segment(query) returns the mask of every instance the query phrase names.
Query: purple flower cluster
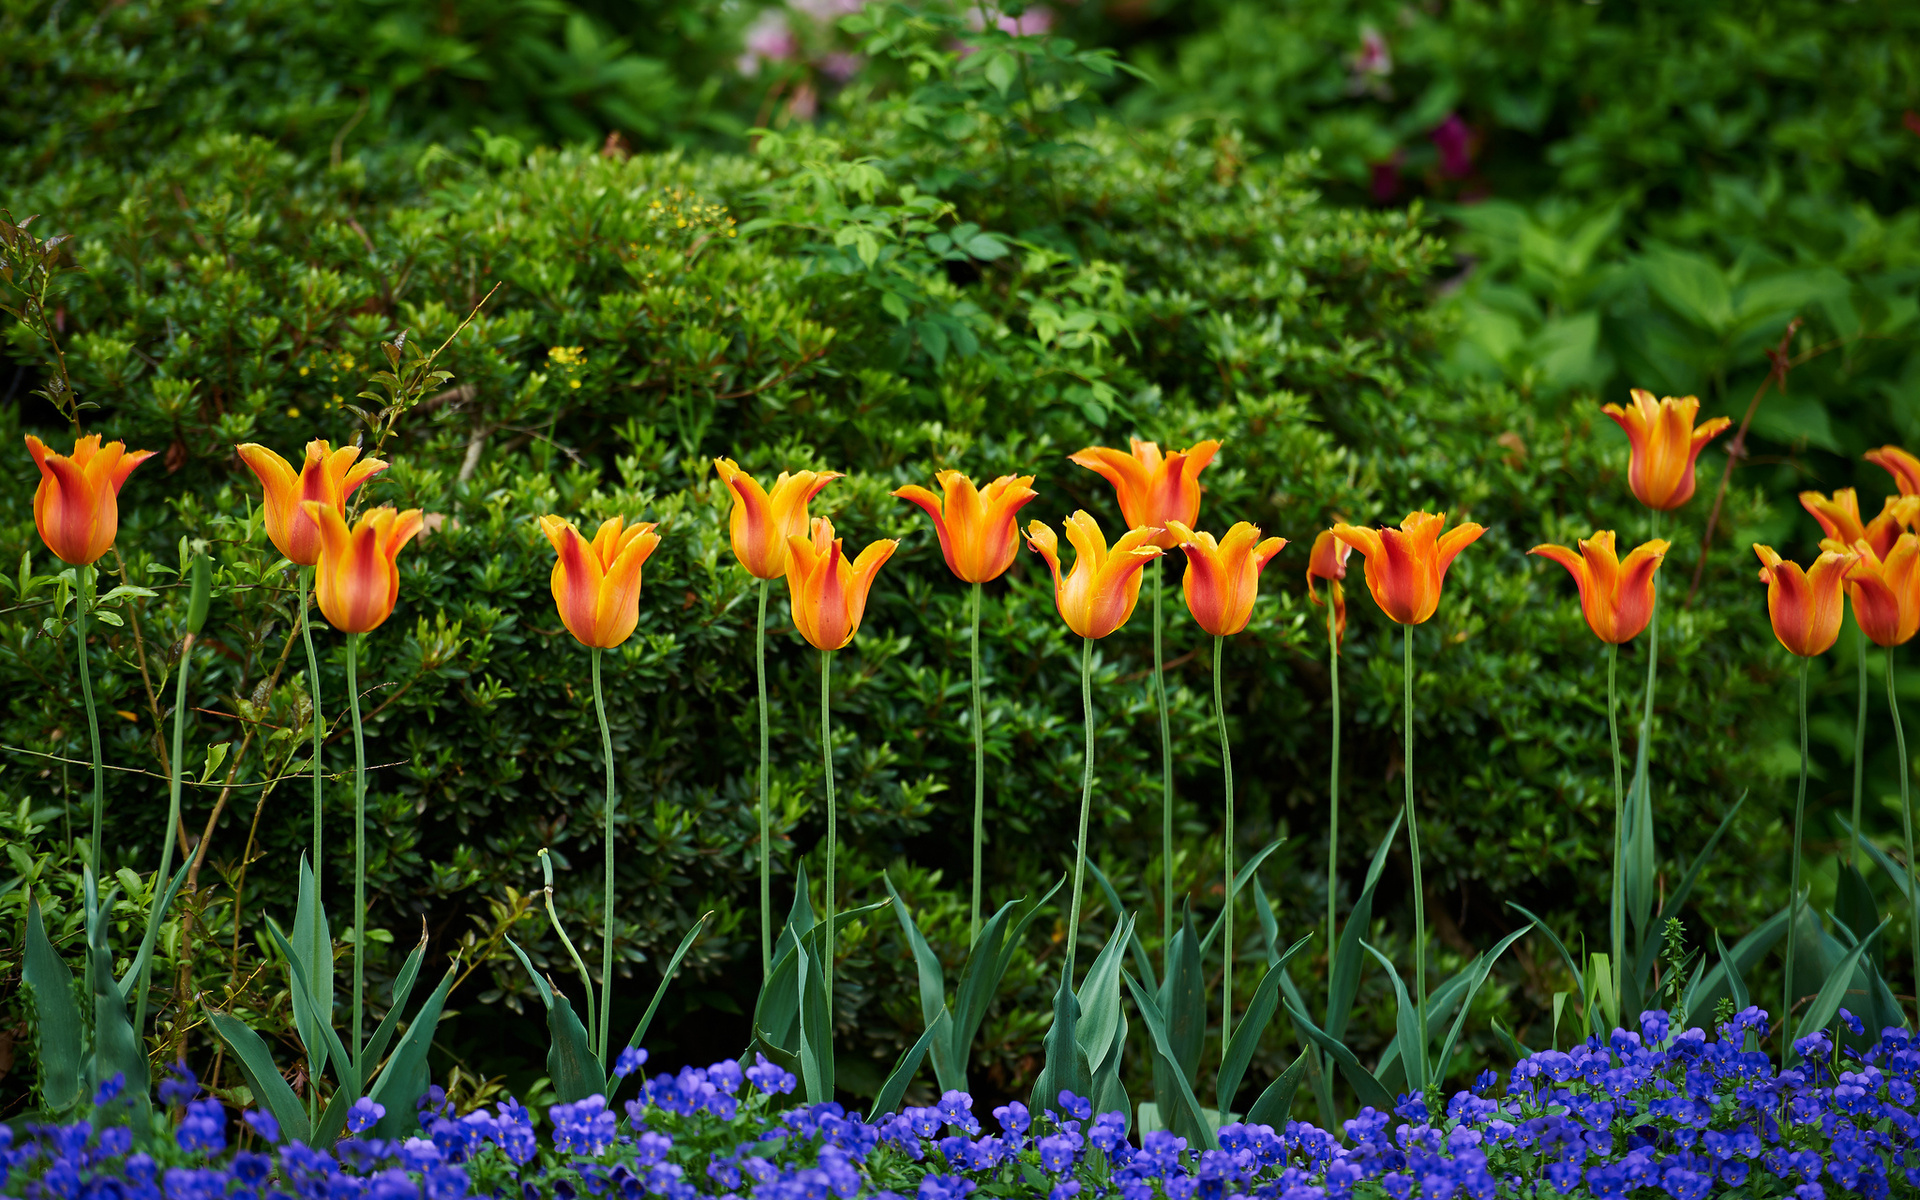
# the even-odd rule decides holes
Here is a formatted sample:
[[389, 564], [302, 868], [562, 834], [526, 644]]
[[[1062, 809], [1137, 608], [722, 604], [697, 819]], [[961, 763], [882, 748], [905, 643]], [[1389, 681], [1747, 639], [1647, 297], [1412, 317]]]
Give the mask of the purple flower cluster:
[[[604, 1095], [549, 1107], [544, 1147], [528, 1110], [515, 1101], [457, 1115], [437, 1088], [422, 1101], [418, 1134], [397, 1140], [361, 1137], [385, 1116], [371, 1099], [353, 1105], [348, 1136], [329, 1151], [286, 1142], [269, 1115], [242, 1113], [243, 1133], [183, 1070], [166, 1082], [150, 1136], [136, 1139], [117, 1080], [97, 1088], [91, 1120], [0, 1129], [0, 1194], [32, 1200], [495, 1200], [870, 1200], [965, 1200], [972, 1195], [1070, 1200], [1492, 1200], [1496, 1197], [1696, 1200], [1713, 1195], [1882, 1197], [1920, 1193], [1920, 1044], [1896, 1027], [1868, 1045], [1862, 1024], [1842, 1009], [1836, 1030], [1796, 1041], [1797, 1067], [1778, 1072], [1757, 1046], [1768, 1017], [1753, 1007], [1708, 1033], [1698, 1028], [1675, 1033], [1666, 1012], [1643, 1013], [1639, 1030], [1532, 1055], [1514, 1068], [1502, 1093], [1491, 1070], [1436, 1110], [1437, 1097], [1403, 1096], [1392, 1114], [1365, 1107], [1335, 1135], [1305, 1122], [1223, 1125], [1211, 1150], [1160, 1129], [1130, 1140], [1127, 1118], [1063, 1091], [1057, 1117], [1014, 1102], [992, 1109], [998, 1132], [987, 1133], [964, 1092], [870, 1122], [836, 1104], [794, 1104], [795, 1076], [763, 1058], [653, 1076], [619, 1121]], [[638, 1072], [645, 1055], [623, 1055], [621, 1077]]]

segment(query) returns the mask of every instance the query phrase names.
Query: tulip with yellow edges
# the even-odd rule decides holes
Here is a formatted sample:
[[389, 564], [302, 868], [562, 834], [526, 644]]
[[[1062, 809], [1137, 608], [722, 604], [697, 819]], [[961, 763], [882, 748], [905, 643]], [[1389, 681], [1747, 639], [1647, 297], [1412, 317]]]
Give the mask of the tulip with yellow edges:
[[1619, 645], [1636, 637], [1650, 623], [1656, 602], [1655, 575], [1670, 544], [1657, 538], [1632, 550], [1623, 563], [1616, 556], [1614, 531], [1604, 530], [1580, 541], [1578, 552], [1556, 544], [1537, 545], [1528, 553], [1547, 558], [1562, 565], [1577, 582], [1583, 614], [1591, 630], [1608, 646], [1608, 711], [1616, 798], [1610, 907], [1612, 995], [1620, 996], [1625, 955], [1625, 798], [1621, 750], [1617, 722], [1617, 662]]
[[1152, 526], [1131, 529], [1110, 549], [1096, 521], [1084, 511], [1077, 511], [1063, 523], [1077, 556], [1069, 574], [1062, 576], [1057, 535], [1049, 525], [1036, 520], [1027, 525], [1027, 545], [1047, 562], [1054, 584], [1056, 607], [1069, 628], [1083, 639], [1081, 676], [1085, 732], [1083, 780], [1064, 967], [1060, 987], [1072, 992], [1078, 925], [1080, 915], [1092, 787], [1095, 743], [1091, 685], [1091, 658], [1093, 642], [1121, 629], [1137, 604], [1142, 569], [1163, 552], [1157, 543], [1164, 531]]
[[351, 529], [330, 503], [303, 501], [300, 507], [320, 530], [321, 552], [316, 568], [316, 598], [322, 613], [336, 630], [346, 634], [346, 672], [355, 751], [355, 829], [354, 967], [351, 1038], [354, 1062], [359, 1062], [364, 1049], [364, 977], [366, 937], [365, 850], [366, 767], [363, 728], [357, 681], [358, 648], [361, 636], [379, 627], [390, 616], [398, 598], [397, 554], [423, 529], [422, 513], [417, 508], [399, 512], [388, 506], [362, 513]]
[[1695, 427], [1700, 404], [1696, 396], [1655, 398], [1650, 391], [1632, 388], [1630, 406], [1607, 404], [1601, 409], [1626, 432], [1631, 448], [1629, 486], [1638, 500], [1655, 511], [1669, 511], [1686, 503], [1695, 493], [1695, 464], [1705, 445], [1731, 425], [1729, 417], [1715, 417]]
[[36, 436], [26, 435], [24, 441], [41, 477], [34, 496], [34, 522], [43, 541], [58, 558], [75, 567], [79, 593], [74, 622], [82, 689], [92, 748], [93, 782], [88, 864], [97, 876], [103, 875], [102, 842], [104, 796], [104, 758], [92, 690], [85, 621], [94, 604], [95, 564], [115, 543], [118, 521], [117, 493], [133, 470], [153, 455], [151, 451], [127, 452], [123, 441], [103, 444], [99, 434], [77, 438], [70, 456], [51, 450]]
[[34, 522], [43, 541], [58, 558], [75, 567], [80, 590], [74, 626], [78, 641], [84, 706], [87, 712], [94, 756], [93, 830], [89, 845], [89, 863], [98, 875], [104, 868], [100, 860], [104, 764], [92, 694], [86, 642], [86, 616], [93, 606], [94, 563], [114, 545], [118, 523], [117, 494], [132, 471], [154, 454], [150, 451], [127, 452], [123, 441], [103, 444], [99, 434], [77, 438], [70, 456], [50, 449], [36, 436], [26, 435], [24, 441], [41, 475], [34, 497]]
[[[897, 541], [880, 538], [866, 547], [852, 563], [848, 562], [830, 519], [814, 518], [810, 537], [788, 537], [787, 579], [794, 627], [820, 652], [820, 730], [827, 814], [825, 900], [827, 931], [832, 932], [836, 900], [837, 817], [830, 722], [830, 670], [832, 653], [850, 644], [858, 630], [874, 578], [897, 548]], [[826, 941], [825, 981], [828, 1000], [827, 1027], [832, 1030], [833, 938]], [[819, 1096], [809, 1096], [818, 1103], [833, 1096], [831, 1078], [812, 1085], [820, 1088]]]
[[652, 522], [627, 525], [621, 516], [606, 519], [590, 543], [570, 521], [548, 514], [538, 524], [558, 555], [549, 582], [561, 622], [577, 641], [590, 648], [593, 697], [603, 748], [605, 791], [603, 807], [603, 969], [597, 1028], [590, 977], [587, 981], [587, 1033], [603, 1065], [610, 1062], [611, 993], [613, 978], [614, 838], [617, 799], [613, 750], [602, 685], [602, 652], [625, 644], [637, 627], [643, 565], [661, 541]]
[[766, 618], [770, 582], [786, 576], [788, 559], [787, 538], [808, 532], [808, 503], [840, 473], [815, 471], [781, 472], [770, 493], [729, 458], [713, 459], [718, 474], [732, 499], [729, 527], [731, 544], [738, 560], [748, 573], [760, 581], [755, 633], [760, 755], [758, 779], [760, 838], [760, 887], [763, 979], [771, 970], [774, 941], [770, 865], [772, 850], [770, 797], [769, 712], [765, 663]]
[[1224, 884], [1223, 893], [1223, 957], [1222, 1046], [1224, 1055], [1232, 1036], [1232, 985], [1235, 943], [1233, 930], [1235, 809], [1231, 754], [1223, 703], [1222, 666], [1224, 639], [1245, 630], [1258, 592], [1258, 575], [1287, 542], [1279, 537], [1261, 539], [1259, 528], [1245, 521], [1234, 524], [1220, 542], [1174, 519], [1167, 527], [1188, 560], [1182, 587], [1190, 611], [1197, 623], [1214, 638], [1213, 678], [1216, 715], [1222, 755], [1225, 805], [1223, 837]]
[[269, 538], [281, 555], [299, 567], [299, 612], [312, 704], [312, 835], [308, 853], [313, 864], [316, 903], [323, 893], [323, 743], [325, 723], [318, 662], [312, 638], [310, 615], [313, 572], [322, 551], [321, 530], [300, 506], [307, 501], [321, 503], [344, 516], [345, 506], [354, 491], [390, 465], [378, 459], [360, 459], [360, 448], [346, 445], [336, 450], [323, 438], [308, 441], [298, 473], [281, 455], [255, 442], [237, 445], [234, 452], [262, 484], [264, 522]]
[[[1427, 1031], [1426, 948], [1422, 868], [1413, 779], [1413, 627], [1430, 619], [1437, 610], [1447, 570], [1460, 552], [1484, 534], [1484, 527], [1467, 521], [1445, 532], [1446, 515], [1416, 511], [1405, 516], [1399, 528], [1368, 529], [1345, 523], [1335, 524], [1332, 534], [1365, 556], [1365, 577], [1370, 593], [1385, 614], [1403, 627], [1404, 753], [1405, 813], [1409, 836], [1415, 916], [1415, 969], [1418, 1030]], [[1431, 1065], [1426, 1058], [1427, 1042], [1423, 1039], [1421, 1061], [1408, 1064], [1409, 1081], [1414, 1090], [1425, 1090]]]
[[[1783, 989], [1783, 1012], [1792, 1013], [1795, 1000], [1796, 932], [1801, 895], [1802, 836], [1808, 773], [1807, 679], [1811, 659], [1828, 651], [1837, 639], [1844, 608], [1842, 588], [1857, 565], [1857, 555], [1834, 542], [1823, 542], [1823, 552], [1808, 571], [1782, 558], [1770, 547], [1756, 543], [1752, 546], [1762, 564], [1758, 578], [1767, 584], [1767, 602], [1772, 629], [1783, 647], [1800, 659], [1799, 681], [1800, 779], [1794, 814], [1791, 853], [1789, 907]], [[1782, 1062], [1787, 1063], [1790, 1039], [1783, 1037]], [[1908, 534], [1901, 539], [1911, 557], [1913, 538]], [[1891, 701], [1892, 661], [1889, 647], [1889, 696]], [[1872, 552], [1863, 539], [1856, 546], [1870, 556]], [[1862, 616], [1859, 596], [1855, 597], [1856, 616]], [[1915, 932], [1915, 951], [1920, 953], [1920, 933]], [[1900, 742], [1904, 776], [1904, 741]], [[1898, 731], [1898, 707], [1893, 714]]]
[[[1106, 447], [1088, 447], [1070, 456], [1070, 461], [1099, 474], [1113, 485], [1125, 524], [1130, 529], [1152, 528], [1159, 530], [1152, 544], [1167, 551], [1177, 543], [1168, 523], [1177, 521], [1190, 527], [1197, 523], [1203, 491], [1197, 477], [1220, 451], [1219, 440], [1203, 440], [1186, 449], [1164, 455], [1157, 443], [1131, 439], [1128, 452]], [[1152, 619], [1152, 681], [1161, 737], [1162, 763], [1162, 887], [1164, 944], [1172, 951], [1174, 930], [1173, 879], [1173, 754], [1162, 645], [1162, 597], [1165, 566], [1157, 564], [1153, 572]]]
[[1894, 476], [1898, 489], [1902, 495], [1920, 495], [1920, 458], [1900, 447], [1889, 444], [1866, 453], [1862, 458], [1882, 467]]
[[972, 585], [970, 657], [975, 779], [972, 894], [970, 912], [970, 940], [977, 940], [981, 930], [984, 827], [984, 738], [980, 643], [982, 585], [1002, 575], [1011, 565], [1018, 551], [1018, 511], [1038, 496], [1032, 488], [1033, 476], [1000, 476], [981, 491], [969, 477], [951, 469], [936, 474], [943, 496], [915, 484], [893, 490], [892, 495], [917, 505], [932, 517], [945, 561], [956, 577]]
[[[1317, 606], [1327, 607], [1331, 708], [1331, 743], [1329, 777], [1329, 834], [1327, 880], [1327, 944], [1330, 956], [1338, 945], [1336, 915], [1339, 819], [1339, 784], [1341, 745], [1341, 697], [1339, 677], [1340, 652], [1347, 624], [1347, 610], [1344, 589], [1348, 560], [1352, 547], [1334, 535], [1330, 528], [1319, 532], [1310, 551], [1306, 575], [1310, 600]], [[1323, 603], [1314, 587], [1316, 578], [1328, 583], [1328, 600]], [[1330, 1000], [1333, 982], [1329, 972]]]

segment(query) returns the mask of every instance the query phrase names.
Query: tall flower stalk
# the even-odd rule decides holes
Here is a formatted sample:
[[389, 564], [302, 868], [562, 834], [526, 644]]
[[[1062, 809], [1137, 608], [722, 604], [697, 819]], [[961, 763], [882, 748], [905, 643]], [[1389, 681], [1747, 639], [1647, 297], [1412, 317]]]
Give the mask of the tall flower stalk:
[[1318, 533], [1310, 553], [1307, 580], [1310, 598], [1316, 606], [1323, 604], [1314, 585], [1316, 579], [1328, 583], [1327, 620], [1331, 706], [1331, 744], [1329, 770], [1329, 823], [1326, 889], [1329, 1004], [1333, 997], [1333, 965], [1337, 944], [1337, 901], [1339, 850], [1341, 734], [1342, 730], [1339, 664], [1347, 617], [1344, 584], [1351, 547], [1328, 530]]
[[349, 632], [346, 638], [346, 673], [354, 747], [354, 894], [352, 1011], [351, 1040], [354, 1064], [364, 1071], [364, 974], [368, 940], [367, 931], [365, 820], [366, 778], [363, 726], [357, 682], [357, 663], [360, 634]]
[[87, 616], [95, 602], [97, 572], [93, 564], [82, 564], [75, 569], [79, 584], [74, 626], [83, 705], [88, 726], [91, 752], [92, 786], [90, 799], [91, 829], [88, 844], [87, 864], [97, 879], [103, 874], [102, 841], [104, 794], [104, 774], [103, 753], [96, 707], [93, 694], [87, 638]]
[[1801, 771], [1794, 813], [1791, 854], [1789, 910], [1783, 985], [1781, 1054], [1783, 1071], [1788, 1066], [1791, 1052], [1791, 1021], [1794, 1006], [1798, 916], [1801, 902], [1803, 822], [1808, 769], [1806, 682], [1811, 659], [1828, 651], [1836, 641], [1844, 611], [1842, 588], [1857, 557], [1837, 549], [1826, 549], [1807, 571], [1782, 559], [1769, 547], [1757, 544], [1753, 547], [1763, 566], [1758, 577], [1766, 583], [1770, 624], [1783, 647], [1801, 659], [1799, 678], [1799, 721], [1801, 748]]
[[1245, 522], [1236, 523], [1217, 544], [1211, 534], [1194, 531], [1180, 521], [1169, 521], [1168, 529], [1187, 558], [1182, 591], [1195, 622], [1214, 638], [1213, 673], [1214, 706], [1221, 749], [1224, 792], [1224, 823], [1222, 849], [1224, 867], [1223, 920], [1222, 1058], [1231, 1039], [1234, 960], [1237, 946], [1234, 935], [1234, 900], [1235, 800], [1230, 742], [1224, 708], [1222, 666], [1225, 639], [1242, 631], [1249, 622], [1257, 595], [1259, 573], [1287, 543], [1281, 537], [1261, 540], [1259, 528]]
[[788, 574], [788, 539], [808, 533], [808, 502], [840, 474], [833, 472], [782, 472], [769, 491], [729, 458], [715, 458], [716, 471], [732, 499], [729, 526], [731, 547], [742, 566], [761, 583], [756, 631], [756, 676], [760, 721], [758, 795], [760, 834], [760, 914], [763, 979], [771, 972], [774, 940], [771, 889], [772, 841], [770, 795], [769, 720], [765, 658], [766, 615], [768, 584]]
[[[1446, 516], [1416, 511], [1403, 518], [1400, 528], [1366, 529], [1343, 523], [1333, 527], [1332, 534], [1365, 556], [1365, 576], [1370, 593], [1385, 614], [1403, 627], [1405, 816], [1408, 829], [1415, 915], [1414, 943], [1417, 1017], [1424, 1059], [1427, 1033], [1426, 940], [1422, 866], [1415, 801], [1413, 761], [1413, 627], [1430, 619], [1437, 611], [1446, 574], [1455, 556], [1484, 533], [1484, 526], [1467, 521], [1443, 533]], [[1418, 1064], [1421, 1079], [1426, 1076], [1426, 1062]]]
[[971, 712], [975, 785], [972, 830], [972, 889], [970, 909], [970, 942], [978, 939], [982, 922], [985, 768], [980, 641], [982, 585], [1004, 574], [1017, 554], [1017, 516], [1020, 509], [1036, 498], [1031, 476], [1001, 476], [980, 490], [968, 476], [948, 469], [937, 474], [941, 495], [914, 484], [898, 488], [891, 494], [917, 505], [932, 518], [947, 566], [957, 578], [972, 585], [970, 645]]
[[820, 653], [820, 732], [827, 814], [825, 890], [825, 940], [822, 950], [826, 989], [826, 1021], [830, 1044], [833, 1026], [834, 982], [837, 935], [835, 928], [836, 896], [837, 818], [830, 719], [831, 654], [851, 643], [858, 630], [875, 576], [897, 548], [897, 541], [882, 538], [868, 545], [853, 562], [849, 563], [829, 519], [814, 518], [810, 537], [788, 537], [787, 576], [794, 626]]
[[592, 981], [588, 977], [589, 1035], [603, 1065], [609, 1053], [614, 969], [615, 840], [617, 788], [612, 739], [604, 699], [601, 668], [604, 651], [622, 646], [637, 628], [643, 565], [661, 542], [652, 522], [627, 525], [623, 517], [611, 517], [600, 525], [591, 543], [569, 522], [555, 515], [542, 516], [539, 527], [557, 552], [550, 576], [550, 589], [563, 624], [575, 639], [590, 649], [592, 690], [604, 761], [602, 978], [597, 1032], [592, 1023]]
[[[1153, 543], [1161, 550], [1171, 550], [1176, 543], [1170, 529], [1174, 522], [1190, 527], [1197, 523], [1202, 493], [1197, 477], [1219, 452], [1219, 441], [1203, 440], [1185, 450], [1163, 455], [1156, 443], [1132, 439], [1128, 453], [1105, 447], [1089, 447], [1069, 457], [1072, 462], [1096, 472], [1113, 484], [1128, 529], [1155, 528], [1161, 530]], [[1170, 955], [1175, 926], [1174, 889], [1175, 850], [1174, 839], [1173, 756], [1163, 663], [1161, 598], [1162, 572], [1154, 571], [1152, 669], [1162, 748], [1162, 893], [1164, 945]]]
[[320, 672], [311, 629], [313, 566], [301, 566], [298, 573], [300, 593], [299, 602], [301, 632], [307, 660], [311, 703], [311, 734], [312, 748], [311, 771], [311, 838], [307, 853], [314, 866], [313, 881], [316, 902], [320, 899], [324, 870], [322, 865], [324, 797], [323, 747], [326, 721], [323, 714]]
[[1091, 684], [1092, 641], [1106, 637], [1124, 625], [1137, 605], [1143, 567], [1164, 552], [1154, 543], [1166, 531], [1152, 526], [1131, 529], [1110, 549], [1096, 521], [1082, 510], [1065, 520], [1066, 534], [1077, 555], [1070, 572], [1063, 575], [1060, 567], [1058, 539], [1052, 528], [1036, 519], [1027, 527], [1027, 544], [1047, 562], [1054, 585], [1056, 607], [1069, 629], [1083, 639], [1081, 671], [1082, 695], [1086, 729], [1081, 810], [1076, 845], [1074, 883], [1070, 901], [1064, 988], [1072, 990], [1082, 896], [1095, 741]]

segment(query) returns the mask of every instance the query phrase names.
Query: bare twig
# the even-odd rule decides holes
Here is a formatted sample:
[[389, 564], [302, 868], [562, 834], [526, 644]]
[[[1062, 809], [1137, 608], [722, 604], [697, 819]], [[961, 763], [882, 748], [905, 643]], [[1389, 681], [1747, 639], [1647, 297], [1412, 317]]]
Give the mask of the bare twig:
[[1766, 351], [1771, 367], [1755, 393], [1734, 437], [1727, 445], [1727, 460], [1714, 499], [1701, 543], [1700, 552], [1684, 606], [1690, 608], [1700, 586], [1714, 533], [1733, 469], [1739, 460], [1745, 456], [1745, 437], [1759, 405], [1769, 388], [1777, 384], [1784, 395], [1786, 390], [1788, 373], [1796, 363], [1788, 358], [1787, 351], [1792, 339], [1803, 325], [1803, 318], [1796, 316], [1789, 323], [1778, 345]]

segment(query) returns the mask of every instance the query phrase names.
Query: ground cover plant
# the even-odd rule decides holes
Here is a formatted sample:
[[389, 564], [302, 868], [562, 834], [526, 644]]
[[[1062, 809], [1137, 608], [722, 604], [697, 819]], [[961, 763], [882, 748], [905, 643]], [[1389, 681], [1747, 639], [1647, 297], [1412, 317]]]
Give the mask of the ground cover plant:
[[[1297, 1092], [1329, 1130], [1360, 1105], [1382, 1114], [1565, 1037], [1604, 1039], [1645, 1007], [1785, 995], [1766, 1054], [1860, 1010], [1851, 1052], [1904, 1021], [1892, 992], [1914, 961], [1906, 772], [1866, 770], [1902, 750], [1893, 648], [1910, 637], [1910, 500], [1864, 522], [1853, 493], [1810, 496], [1798, 524], [1757, 490], [1732, 488], [1719, 519], [1786, 552], [1736, 567], [1723, 547], [1685, 607], [1664, 558], [1697, 562], [1713, 487], [1693, 462], [1741, 410], [1615, 393], [1621, 437], [1599, 406], [1452, 372], [1447, 311], [1431, 302], [1447, 253], [1418, 214], [1333, 207], [1312, 192], [1312, 157], [1266, 161], [1233, 133], [1128, 126], [1104, 106], [1108, 57], [937, 10], [871, 9], [842, 23], [878, 67], [846, 85], [837, 123], [767, 130], [743, 156], [533, 151], [491, 134], [471, 147], [341, 163], [219, 133], [163, 146], [111, 203], [55, 172], [24, 182], [6, 232], [16, 434], [35, 433], [10, 497], [10, 816], [11, 1010], [22, 1047], [7, 1103], [70, 1113], [116, 1074], [143, 1105], [150, 1064], [191, 1058], [221, 1098], [322, 1146], [370, 1112], [397, 1138], [434, 1077], [463, 1112], [510, 1089], [538, 1109], [611, 1093], [624, 1035], [678, 1061], [764, 1055], [813, 1103], [855, 1100], [872, 1115], [946, 1091], [1057, 1108], [1061, 1092], [1212, 1151], [1233, 1121], [1283, 1128]], [[117, 533], [26, 500], [37, 479], [110, 478]], [[1869, 495], [1920, 490], [1920, 474], [1895, 446], [1872, 454]], [[1820, 348], [1781, 311], [1782, 355]], [[1880, 664], [1890, 704], [1852, 705]], [[1733, 854], [1764, 865], [1728, 885]], [[1843, 584], [1860, 616], [1841, 638]]]

